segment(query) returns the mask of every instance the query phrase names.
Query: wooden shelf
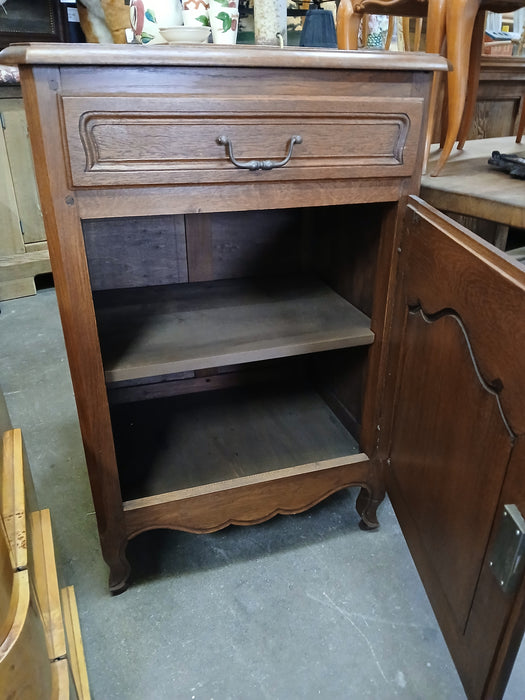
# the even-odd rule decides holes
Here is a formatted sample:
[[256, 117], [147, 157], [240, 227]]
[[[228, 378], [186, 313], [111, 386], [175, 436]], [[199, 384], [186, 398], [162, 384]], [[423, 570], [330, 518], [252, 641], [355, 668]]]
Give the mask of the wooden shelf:
[[318, 281], [309, 279], [254, 278], [247, 280], [226, 280], [95, 292], [94, 296], [106, 381], [113, 382], [254, 361], [298, 355], [373, 343], [374, 335], [370, 329], [370, 319], [327, 286]]
[[320, 396], [313, 389], [297, 386], [281, 386], [247, 387], [118, 405], [111, 412], [124, 501], [230, 480], [353, 455], [360, 453], [358, 444]]

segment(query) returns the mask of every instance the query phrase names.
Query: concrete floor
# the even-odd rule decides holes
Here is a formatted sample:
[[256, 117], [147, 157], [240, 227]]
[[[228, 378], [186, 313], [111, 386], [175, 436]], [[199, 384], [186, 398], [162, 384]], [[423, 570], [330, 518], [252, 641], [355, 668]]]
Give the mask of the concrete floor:
[[[341, 492], [303, 515], [280, 517], [253, 528], [230, 528], [209, 536], [161, 531], [141, 536], [127, 548], [133, 565], [133, 583], [126, 593], [112, 598], [107, 591], [107, 570], [101, 555], [54, 289], [42, 289], [36, 296], [0, 303], [0, 380], [14, 425], [23, 430], [40, 506], [51, 509], [57, 562], [61, 585], [75, 585], [92, 697], [101, 700], [229, 700], [308, 700], [312, 698], [346, 698], [454, 700], [465, 696], [390, 505], [385, 503], [380, 509], [381, 530], [372, 533], [359, 531], [353, 490]], [[523, 698], [524, 673], [508, 698]]]

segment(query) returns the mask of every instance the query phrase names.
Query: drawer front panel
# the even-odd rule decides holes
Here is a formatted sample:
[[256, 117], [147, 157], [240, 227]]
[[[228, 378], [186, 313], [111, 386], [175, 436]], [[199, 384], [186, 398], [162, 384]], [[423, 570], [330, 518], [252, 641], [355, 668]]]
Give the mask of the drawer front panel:
[[[74, 187], [83, 187], [197, 183], [239, 183], [263, 179], [270, 181], [368, 177], [397, 177], [411, 174], [416, 160], [418, 132], [423, 108], [422, 100], [362, 98], [355, 100], [337, 97], [327, 99], [267, 98], [256, 103], [242, 99], [206, 98], [206, 105], [201, 98], [129, 98], [63, 97], [62, 102], [66, 141], [69, 154], [71, 182]], [[234, 165], [229, 158], [228, 149], [217, 140], [222, 136], [230, 140], [234, 158], [242, 164], [252, 160], [280, 163], [287, 157], [293, 135], [303, 140], [295, 145], [290, 159], [286, 166], [254, 171]]]

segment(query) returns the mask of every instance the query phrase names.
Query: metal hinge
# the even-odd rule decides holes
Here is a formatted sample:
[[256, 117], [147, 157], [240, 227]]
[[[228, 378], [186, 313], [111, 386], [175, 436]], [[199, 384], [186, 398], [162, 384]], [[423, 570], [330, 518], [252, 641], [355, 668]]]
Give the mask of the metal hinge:
[[490, 567], [504, 592], [512, 593], [520, 581], [525, 569], [525, 520], [516, 505], [505, 505], [496, 538], [492, 546], [489, 559]]

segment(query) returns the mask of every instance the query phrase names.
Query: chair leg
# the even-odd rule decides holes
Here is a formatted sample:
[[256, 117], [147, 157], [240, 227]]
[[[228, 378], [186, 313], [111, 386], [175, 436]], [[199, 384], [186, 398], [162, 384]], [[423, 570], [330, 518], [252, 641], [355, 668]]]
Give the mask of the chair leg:
[[356, 14], [353, 9], [352, 0], [341, 0], [337, 11], [336, 20], [337, 43], [339, 49], [348, 50], [356, 50], [358, 47], [358, 36], [360, 23], [362, 18], [362, 14]]
[[467, 88], [467, 95], [461, 123], [457, 138], [458, 142], [457, 149], [462, 150], [467, 139], [474, 115], [476, 104], [479, 85], [482, 46], [485, 29], [485, 20], [486, 14], [484, 10], [478, 11], [474, 25], [472, 37], [469, 64], [469, 74]]
[[401, 21], [402, 33], [403, 47], [402, 51], [410, 51], [410, 17], [402, 17]]
[[413, 49], [415, 52], [419, 51], [421, 42], [422, 29], [423, 19], [421, 18], [416, 18], [415, 27], [414, 45]]
[[[429, 53], [439, 54], [442, 50], [445, 37], [446, 0], [429, 0], [428, 6], [427, 23], [426, 52]], [[435, 121], [440, 84], [440, 79], [441, 73], [434, 73], [429, 102], [424, 162], [424, 171], [426, 168], [431, 144]]]
[[395, 24], [395, 17], [392, 15], [388, 15], [388, 27], [386, 36], [385, 41], [385, 50], [389, 50], [393, 36], [393, 32]]
[[521, 143], [522, 138], [525, 128], [525, 93], [521, 99], [521, 112], [517, 129], [516, 143]]
[[366, 47], [368, 46], [368, 39], [369, 33], [370, 16], [366, 14], [362, 16], [360, 25], [361, 29], [361, 46]]
[[466, 98], [471, 38], [475, 21], [479, 8], [480, 0], [457, 0], [448, 3], [446, 14], [447, 56], [452, 64], [453, 69], [448, 75], [448, 109], [447, 134], [442, 152], [432, 175], [437, 176], [445, 164], [457, 138]]

